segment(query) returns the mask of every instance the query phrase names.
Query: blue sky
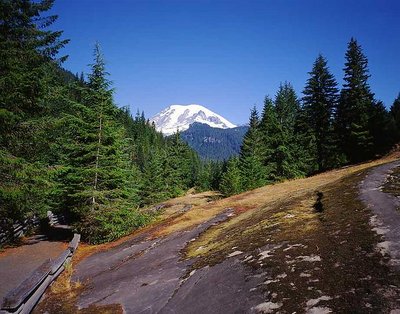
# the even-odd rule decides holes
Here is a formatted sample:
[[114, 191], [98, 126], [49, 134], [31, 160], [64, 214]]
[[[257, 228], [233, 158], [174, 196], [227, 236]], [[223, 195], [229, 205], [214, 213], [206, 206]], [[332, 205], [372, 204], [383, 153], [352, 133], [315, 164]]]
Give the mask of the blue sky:
[[60, 16], [53, 29], [64, 30], [64, 37], [72, 40], [62, 52], [70, 56], [64, 67], [74, 72], [89, 71], [87, 66], [92, 60], [92, 52], [96, 40], [101, 44], [110, 77], [114, 84], [116, 103], [120, 106], [130, 106], [134, 113], [138, 107], [150, 117], [169, 105], [196, 103], [204, 105], [237, 124], [246, 124], [251, 106], [261, 108], [265, 95], [274, 95], [280, 83], [287, 80], [291, 82], [300, 96], [315, 57], [321, 52], [328, 60], [328, 64], [340, 85], [343, 77], [344, 55], [348, 42], [353, 35], [362, 46], [368, 58], [371, 76], [370, 85], [377, 98], [382, 100], [389, 107], [400, 90], [400, 1], [392, 0], [361, 1], [357, 0], [335, 1], [315, 0], [227, 1], [187, 0], [183, 1], [85, 0], [56, 0], [52, 11]]

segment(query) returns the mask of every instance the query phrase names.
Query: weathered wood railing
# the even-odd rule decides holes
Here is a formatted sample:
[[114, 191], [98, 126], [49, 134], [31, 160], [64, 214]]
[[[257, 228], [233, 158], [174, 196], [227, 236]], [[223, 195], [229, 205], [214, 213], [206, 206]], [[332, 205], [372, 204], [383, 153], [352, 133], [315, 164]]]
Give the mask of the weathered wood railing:
[[17, 222], [11, 225], [13, 226], [9, 227], [3, 227], [9, 225], [5, 222], [1, 222], [0, 231], [0, 244], [1, 244], [12, 241], [19, 238], [25, 234], [29, 230], [39, 226], [40, 225], [40, 221], [39, 217], [35, 216], [31, 218], [26, 219], [23, 221]]
[[30, 313], [35, 305], [37, 304], [47, 288], [58, 276], [64, 269], [66, 264], [71, 260], [73, 254], [76, 250], [80, 241], [80, 235], [75, 233], [73, 238], [69, 244], [68, 248], [55, 260], [48, 259], [34, 271], [30, 275], [27, 279], [23, 281], [20, 285], [9, 292], [5, 297], [1, 305], [0, 314], [17, 313]]
[[55, 214], [48, 210], [47, 215], [49, 221], [49, 225], [51, 226], [58, 225], [65, 225], [66, 223], [66, 219], [64, 215], [62, 214]]
[[[10, 242], [12, 242], [25, 235], [28, 231], [40, 226], [40, 218], [36, 216], [31, 217], [33, 218], [28, 218], [23, 221], [16, 222], [11, 226], [4, 221], [0, 221], [0, 244], [4, 244]], [[67, 221], [65, 215], [61, 214], [55, 214], [48, 210], [47, 214], [48, 222], [49, 226], [66, 225]], [[65, 229], [69, 226], [64, 226]]]

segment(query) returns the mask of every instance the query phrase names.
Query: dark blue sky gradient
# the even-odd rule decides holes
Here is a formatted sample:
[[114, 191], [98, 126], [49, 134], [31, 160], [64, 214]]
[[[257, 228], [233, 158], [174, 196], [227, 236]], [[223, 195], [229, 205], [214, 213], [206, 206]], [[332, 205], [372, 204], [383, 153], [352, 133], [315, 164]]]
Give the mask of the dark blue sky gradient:
[[362, 46], [368, 58], [371, 76], [370, 85], [377, 98], [383, 100], [388, 108], [400, 91], [400, 1], [391, 0], [362, 1], [358, 0], [334, 1], [317, 0], [279, 1], [223, 1], [187, 0], [183, 1], [79, 0], [56, 0], [53, 10], [60, 17], [52, 28], [64, 30], [64, 37], [72, 40], [62, 53], [71, 55], [64, 66], [73, 72], [88, 71], [87, 64], [91, 63], [94, 43], [98, 41], [101, 45], [115, 89], [115, 100], [119, 106], [129, 105], [134, 113], [138, 107], [150, 117], [168, 105], [195, 103], [202, 104], [238, 124], [247, 123], [250, 108], [255, 104], [261, 109], [265, 94], [274, 95], [280, 83], [286, 80], [292, 83], [299, 95], [303, 88], [314, 60], [320, 52], [328, 59], [328, 65], [341, 85], [343, 76], [344, 56], [348, 42], [353, 35]]

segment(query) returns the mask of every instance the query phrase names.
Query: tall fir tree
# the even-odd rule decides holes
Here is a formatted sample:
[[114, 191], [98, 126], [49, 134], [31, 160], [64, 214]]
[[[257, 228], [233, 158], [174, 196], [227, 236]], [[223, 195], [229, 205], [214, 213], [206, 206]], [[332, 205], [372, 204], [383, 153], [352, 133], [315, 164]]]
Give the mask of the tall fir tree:
[[94, 61], [91, 72], [88, 76], [88, 84], [82, 90], [84, 104], [70, 103], [75, 112], [63, 116], [66, 122], [63, 126], [69, 126], [68, 131], [70, 135], [63, 141], [66, 157], [66, 163], [69, 169], [65, 174], [66, 189], [68, 190], [67, 203], [77, 215], [82, 217], [86, 215], [88, 211], [111, 207], [116, 208], [124, 203], [128, 206], [134, 206], [138, 204], [139, 173], [136, 165], [131, 162], [131, 151], [129, 147], [131, 143], [123, 126], [118, 120], [118, 110], [113, 101], [109, 82], [106, 77], [105, 64], [98, 45], [96, 45], [94, 51]]
[[193, 178], [194, 178], [192, 165], [197, 164], [192, 153], [187, 144], [182, 141], [178, 132], [169, 139], [169, 145], [167, 149], [163, 164], [163, 170], [168, 196], [173, 197], [181, 195], [193, 184]]
[[58, 52], [69, 40], [61, 40], [62, 31], [51, 31], [48, 27], [56, 21], [57, 15], [45, 16], [43, 14], [51, 9], [54, 1], [40, 1], [17, 0], [13, 1], [0, 1], [0, 182], [0, 215], [5, 219], [9, 218], [13, 220], [22, 219], [33, 214], [45, 214], [50, 205], [49, 197], [52, 186], [51, 177], [52, 170], [47, 163], [40, 159], [40, 151], [43, 151], [42, 147], [48, 145], [40, 136], [50, 123], [44, 117], [48, 110], [49, 106], [45, 100], [49, 90], [56, 81], [56, 64], [62, 62], [65, 58], [56, 59]]
[[145, 164], [143, 174], [143, 187], [141, 191], [142, 205], [146, 205], [159, 202], [164, 200], [168, 198], [167, 186], [165, 181], [164, 174], [163, 160], [165, 160], [165, 156], [163, 156], [163, 152], [161, 151], [154, 150], [149, 157], [150, 157]]
[[358, 162], [370, 158], [373, 151], [373, 139], [370, 133], [368, 121], [374, 101], [374, 96], [370, 89], [368, 81], [369, 78], [368, 61], [361, 47], [355, 39], [351, 37], [345, 56], [346, 59], [344, 71], [344, 80], [343, 89], [341, 90], [340, 99], [336, 114], [336, 131], [339, 137], [340, 147], [343, 152], [346, 156], [349, 162]]
[[267, 169], [267, 173], [266, 178], [268, 182], [273, 182], [279, 180], [277, 170], [277, 160], [276, 156], [277, 148], [279, 144], [279, 140], [280, 128], [277, 113], [275, 109], [274, 103], [272, 99], [267, 95], [264, 100], [264, 104], [260, 124], [259, 126], [262, 137], [263, 153], [264, 153], [263, 160], [263, 166]]
[[212, 189], [212, 166], [211, 162], [204, 162], [200, 164], [199, 163], [199, 167], [195, 181], [196, 190], [201, 192], [203, 191], [207, 191]]
[[315, 134], [312, 129], [308, 123], [308, 117], [304, 108], [300, 106], [296, 119], [294, 137], [292, 148], [297, 159], [297, 168], [302, 172], [301, 176], [305, 175], [309, 175], [318, 172], [317, 155], [317, 151], [316, 138]]
[[240, 166], [242, 181], [242, 188], [245, 190], [250, 190], [265, 185], [267, 173], [266, 168], [263, 163], [264, 152], [263, 151], [263, 141], [261, 132], [259, 128], [259, 114], [255, 106], [251, 111], [249, 122], [249, 128], [243, 139], [240, 155]]
[[375, 101], [371, 109], [369, 116], [369, 130], [371, 135], [373, 139], [373, 152], [376, 157], [380, 156], [389, 151], [392, 147], [398, 140], [399, 129], [397, 128], [395, 120], [392, 114], [386, 110], [386, 109], [382, 101]]
[[[338, 96], [337, 82], [334, 77], [330, 72], [328, 68], [326, 59], [320, 54], [315, 61], [308, 80], [304, 89], [302, 101], [303, 105], [303, 111], [305, 122], [302, 127], [304, 135], [313, 137], [313, 147], [308, 147], [309, 151], [315, 152], [312, 162], [316, 164], [316, 170], [320, 172], [333, 167], [336, 165], [335, 158], [337, 154], [335, 135], [333, 128], [333, 116], [337, 106], [339, 94]], [[311, 134], [307, 135], [308, 130]]]
[[[0, 115], [0, 128], [1, 136], [0, 145], [7, 148], [14, 155], [27, 155], [25, 141], [31, 141], [32, 133], [36, 128], [31, 125], [32, 118], [41, 114], [46, 110], [47, 106], [43, 99], [54, 78], [49, 75], [52, 64], [56, 62], [62, 62], [65, 57], [56, 60], [57, 52], [69, 41], [61, 39], [62, 32], [46, 29], [56, 21], [57, 15], [43, 16], [43, 13], [50, 10], [54, 1], [46, 0], [36, 2], [25, 0], [17, 0], [13, 1], [0, 1], [0, 102], [1, 106]], [[28, 154], [35, 158], [34, 151], [30, 150]]]
[[[400, 92], [397, 97], [395, 99], [392, 105], [391, 104], [390, 112], [394, 120], [396, 126], [398, 131], [400, 131]], [[398, 134], [396, 138], [398, 141], [399, 139]]]
[[292, 85], [288, 82], [284, 82], [284, 83], [280, 85], [277, 93], [275, 99], [275, 108], [277, 115], [279, 123], [282, 129], [289, 133], [293, 133], [296, 119], [297, 115], [300, 105], [295, 91]]
[[225, 196], [229, 196], [240, 193], [242, 190], [242, 181], [241, 174], [239, 166], [239, 157], [233, 157], [226, 163], [226, 168], [221, 177], [220, 186], [219, 184], [219, 189]]
[[276, 168], [277, 178], [283, 179], [299, 177], [305, 175], [304, 155], [305, 155], [304, 149], [300, 144], [299, 138], [296, 134], [296, 126], [300, 109], [299, 101], [293, 87], [290, 83], [286, 82], [281, 84], [275, 98], [275, 107], [278, 130], [276, 134], [276, 147], [274, 153], [274, 159], [276, 163]]

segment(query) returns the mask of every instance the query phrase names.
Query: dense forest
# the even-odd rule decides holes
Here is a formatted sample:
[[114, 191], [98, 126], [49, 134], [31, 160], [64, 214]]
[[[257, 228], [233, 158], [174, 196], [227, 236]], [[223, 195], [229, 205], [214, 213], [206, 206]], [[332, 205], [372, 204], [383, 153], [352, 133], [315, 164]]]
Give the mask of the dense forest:
[[113, 89], [99, 45], [95, 46], [89, 74], [74, 75], [61, 67], [67, 56], [60, 56], [61, 49], [69, 42], [62, 38], [62, 31], [52, 31], [48, 28], [57, 20], [57, 16], [42, 16], [52, 7], [53, 1], [0, 0], [0, 201], [1, 229], [11, 228], [13, 223], [34, 215], [45, 217], [48, 210], [65, 213], [86, 241], [96, 243], [113, 240], [149, 222], [153, 216], [141, 208], [182, 194], [194, 187], [198, 190], [218, 189], [227, 196], [285, 179], [305, 176], [351, 163], [357, 163], [387, 152], [399, 138], [400, 116], [400, 94], [388, 113], [382, 102], [376, 100], [369, 86], [367, 60], [356, 40], [351, 39], [346, 54], [344, 85], [340, 92], [323, 56], [318, 56], [303, 92], [303, 97], [299, 99], [290, 83], [282, 83], [274, 99], [266, 97], [261, 117], [255, 108], [251, 112], [248, 130], [244, 138], [239, 157], [235, 157], [226, 162], [204, 162], [181, 138], [179, 134], [166, 138], [156, 131], [142, 113], [132, 115], [128, 108], [118, 108], [113, 99]]
[[239, 126], [239, 127], [223, 129], [219, 128], [214, 128], [206, 124], [195, 122], [186, 130], [180, 133], [181, 138], [192, 148], [197, 152], [202, 160], [224, 161], [228, 159], [232, 156], [239, 155], [243, 138], [248, 129], [248, 126]]

